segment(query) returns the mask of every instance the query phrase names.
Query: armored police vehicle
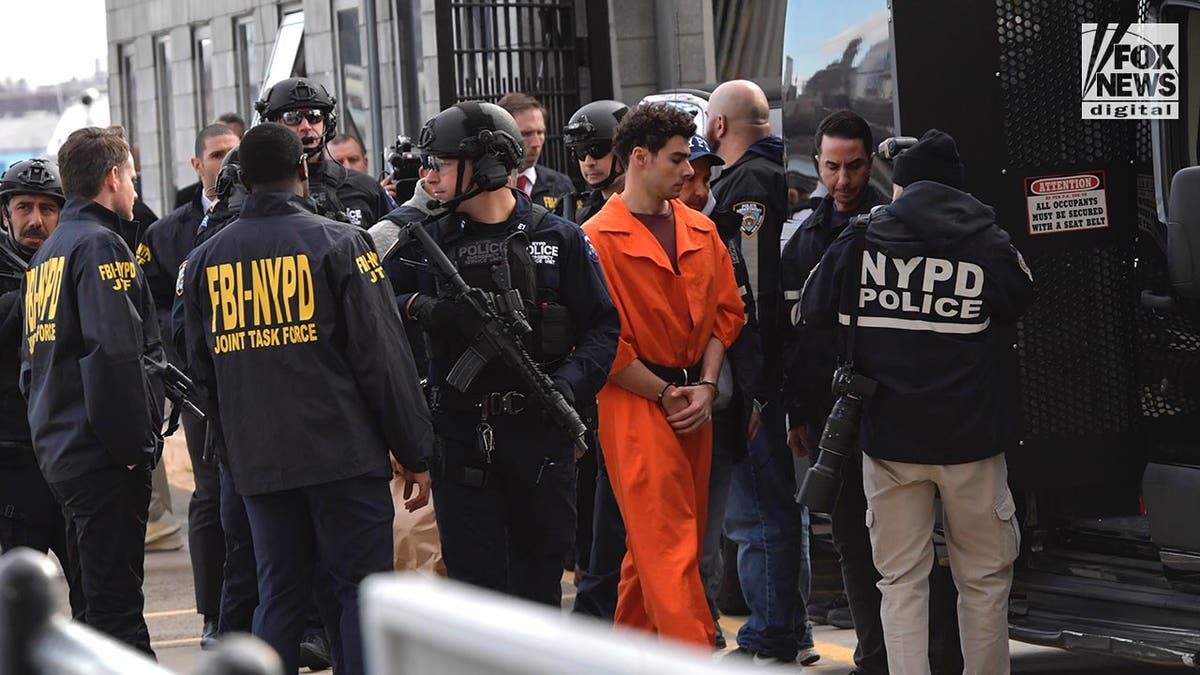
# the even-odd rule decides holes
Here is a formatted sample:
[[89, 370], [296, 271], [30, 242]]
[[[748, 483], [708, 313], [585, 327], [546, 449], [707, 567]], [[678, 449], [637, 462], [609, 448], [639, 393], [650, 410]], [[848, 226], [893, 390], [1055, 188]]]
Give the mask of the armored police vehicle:
[[[1009, 610], [1012, 637], [1023, 641], [1157, 662], [1200, 666], [1200, 306], [1200, 173], [1177, 171], [1195, 165], [1200, 148], [1200, 3], [1193, 0], [996, 0], [992, 2], [847, 0], [838, 3], [790, 0], [784, 42], [784, 123], [789, 169], [814, 176], [812, 138], [817, 122], [834, 109], [851, 108], [871, 122], [877, 140], [893, 135], [918, 136], [932, 126], [953, 134], [967, 166], [968, 190], [992, 207], [1031, 267], [1036, 289], [1034, 304], [1021, 321], [1017, 343], [1022, 379], [1021, 440], [1006, 452], [1024, 536]], [[875, 181], [889, 192], [888, 165], [877, 161]]]

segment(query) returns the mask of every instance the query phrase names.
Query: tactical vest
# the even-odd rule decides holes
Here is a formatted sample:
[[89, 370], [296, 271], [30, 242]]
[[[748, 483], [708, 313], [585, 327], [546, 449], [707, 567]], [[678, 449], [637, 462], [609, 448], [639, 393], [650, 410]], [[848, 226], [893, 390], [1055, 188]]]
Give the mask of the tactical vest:
[[345, 206], [338, 196], [337, 191], [346, 181], [348, 174], [347, 169], [337, 162], [322, 160], [323, 170], [319, 180], [315, 184], [310, 181], [310, 198], [316, 205], [318, 215], [341, 222], [347, 223], [351, 222]]

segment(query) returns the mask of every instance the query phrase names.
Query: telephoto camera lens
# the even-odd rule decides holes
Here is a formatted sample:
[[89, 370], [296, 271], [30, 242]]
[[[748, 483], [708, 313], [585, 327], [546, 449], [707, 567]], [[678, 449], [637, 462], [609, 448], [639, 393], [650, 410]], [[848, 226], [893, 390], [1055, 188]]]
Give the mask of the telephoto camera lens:
[[849, 453], [855, 451], [862, 402], [860, 398], [850, 395], [839, 396], [828, 417], [818, 446], [820, 453], [816, 462], [807, 472], [798, 494], [798, 501], [812, 511], [826, 513], [832, 511], [840, 483], [841, 464]]

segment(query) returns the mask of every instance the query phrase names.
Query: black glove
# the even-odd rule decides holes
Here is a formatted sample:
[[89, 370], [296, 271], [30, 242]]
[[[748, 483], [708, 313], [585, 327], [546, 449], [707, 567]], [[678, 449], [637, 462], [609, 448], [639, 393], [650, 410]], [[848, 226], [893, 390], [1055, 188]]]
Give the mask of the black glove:
[[457, 336], [459, 331], [461, 309], [455, 301], [434, 298], [423, 294], [416, 294], [409, 305], [408, 312], [409, 316], [418, 321], [425, 330], [435, 335], [445, 337], [449, 335]]
[[556, 390], [560, 392], [568, 404], [573, 408], [575, 408], [575, 395], [573, 389], [570, 384], [565, 378], [556, 376], [552, 378], [553, 385]]

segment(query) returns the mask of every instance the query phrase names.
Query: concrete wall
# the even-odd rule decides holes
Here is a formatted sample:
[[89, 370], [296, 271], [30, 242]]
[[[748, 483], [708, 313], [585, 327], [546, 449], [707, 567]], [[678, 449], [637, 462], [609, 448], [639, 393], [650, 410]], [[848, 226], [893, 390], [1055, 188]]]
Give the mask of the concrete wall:
[[[658, 75], [660, 36], [656, 34], [655, 2], [643, 0], [609, 0], [609, 11], [612, 28], [611, 36], [614, 67], [614, 88], [618, 100], [631, 104], [664, 88], [666, 83], [660, 83]], [[715, 56], [713, 46], [713, 21], [711, 0], [674, 0], [677, 48], [672, 57], [680, 87], [696, 87], [715, 82]]]
[[[236, 110], [250, 121], [253, 111], [240, 108], [237, 92], [235, 27], [238, 17], [250, 16], [256, 30], [255, 53], [258, 72], [251, 73], [252, 89], [257, 95], [284, 8], [303, 7], [305, 14], [305, 57], [308, 76], [330, 88], [342, 101], [346, 97], [339, 89], [334, 8], [338, 0], [106, 0], [109, 47], [109, 97], [113, 123], [124, 123], [119, 53], [122, 46], [131, 46], [135, 55], [133, 75], [136, 86], [136, 136], [132, 142], [139, 147], [143, 200], [161, 216], [170, 210], [175, 196], [166, 192], [197, 180], [189, 164], [195, 135], [208, 120], [198, 120], [195, 100], [197, 87], [192, 45], [194, 28], [209, 25], [213, 41], [213, 109], [216, 114]], [[609, 1], [614, 87], [619, 99], [632, 102], [661, 88], [657, 77], [658, 51], [655, 33], [654, 3], [643, 0], [576, 0], [578, 14], [584, 13], [584, 2]], [[372, 170], [381, 169], [383, 146], [392, 142], [396, 133], [417, 134], [420, 124], [409, 121], [402, 127], [399, 47], [401, 39], [395, 13], [407, 0], [376, 0], [384, 141], [369, 149]], [[681, 86], [695, 86], [714, 81], [712, 0], [675, 0], [678, 49], [674, 57]], [[422, 121], [441, 109], [437, 81], [438, 59], [434, 0], [419, 0], [416, 11], [419, 96], [418, 115]], [[171, 166], [165, 166], [159, 135], [156, 82], [154, 66], [155, 37], [170, 34], [172, 44], [170, 66], [172, 82], [170, 132]], [[369, 121], [363, 121], [362, 132], [370, 133]], [[360, 7], [360, 22], [366, 15]]]
[[[212, 30], [213, 110], [218, 114], [234, 110], [245, 116], [249, 111], [238, 109], [234, 48], [234, 28], [237, 17], [249, 16], [255, 25], [257, 62], [260, 69], [264, 67], [278, 26], [279, 12], [277, 4], [268, 0], [106, 0], [109, 49], [109, 97], [113, 123], [124, 123], [119, 53], [122, 46], [133, 46], [135, 59], [133, 76], [138, 100], [134, 103], [137, 127], [133, 143], [139, 147], [143, 200], [160, 215], [168, 213], [174, 201], [174, 194], [164, 195], [164, 172], [172, 185], [181, 187], [197, 180], [188, 160], [194, 154], [193, 143], [198, 130], [210, 120], [197, 120], [195, 97], [197, 86], [192, 53], [193, 27], [208, 24]], [[170, 69], [173, 91], [168, 93], [171, 105], [170, 133], [173, 166], [163, 166], [163, 152], [159, 145], [159, 124], [156, 99], [159, 95], [154, 67], [155, 39], [163, 34], [171, 37]]]

